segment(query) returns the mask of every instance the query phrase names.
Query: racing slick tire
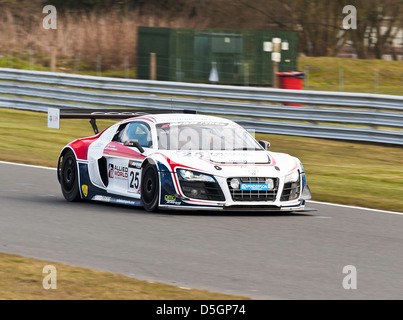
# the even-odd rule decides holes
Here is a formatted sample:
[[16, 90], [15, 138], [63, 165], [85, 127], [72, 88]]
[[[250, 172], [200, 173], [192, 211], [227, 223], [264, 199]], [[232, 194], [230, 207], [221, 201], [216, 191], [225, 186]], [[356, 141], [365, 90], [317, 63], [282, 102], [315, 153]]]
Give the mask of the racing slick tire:
[[143, 206], [145, 210], [150, 212], [158, 210], [159, 194], [159, 180], [158, 171], [155, 165], [148, 163], [142, 171], [141, 190], [141, 198]]
[[69, 150], [64, 154], [62, 161], [60, 173], [60, 181], [62, 192], [66, 200], [71, 202], [78, 201], [81, 199], [79, 188], [77, 166], [77, 164], [74, 153]]

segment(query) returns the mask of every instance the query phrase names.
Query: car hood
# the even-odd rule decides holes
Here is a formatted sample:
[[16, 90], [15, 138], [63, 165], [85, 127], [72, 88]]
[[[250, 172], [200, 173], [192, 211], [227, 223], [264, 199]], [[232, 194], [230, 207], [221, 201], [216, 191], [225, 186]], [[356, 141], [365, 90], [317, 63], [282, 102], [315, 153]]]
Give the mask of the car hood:
[[195, 170], [208, 173], [215, 175], [227, 177], [234, 176], [266, 176], [279, 177], [293, 170], [298, 167], [298, 163], [297, 159], [286, 154], [280, 153], [276, 153], [265, 151], [165, 151], [164, 154], [173, 172], [178, 167], [182, 167], [191, 170]]

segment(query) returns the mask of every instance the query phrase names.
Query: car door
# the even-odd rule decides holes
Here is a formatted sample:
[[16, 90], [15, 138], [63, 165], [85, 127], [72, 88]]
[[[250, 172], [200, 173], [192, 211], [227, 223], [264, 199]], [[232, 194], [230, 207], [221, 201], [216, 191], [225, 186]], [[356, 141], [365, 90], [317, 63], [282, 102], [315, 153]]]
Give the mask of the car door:
[[[112, 140], [105, 148], [103, 156], [106, 162], [105, 164], [107, 173], [107, 191], [110, 193], [140, 198], [141, 172], [141, 165], [143, 161], [150, 152], [153, 146], [150, 126], [146, 122], [140, 121], [133, 121], [120, 126]], [[143, 150], [131, 145], [127, 145], [129, 141], [132, 141], [137, 140]]]

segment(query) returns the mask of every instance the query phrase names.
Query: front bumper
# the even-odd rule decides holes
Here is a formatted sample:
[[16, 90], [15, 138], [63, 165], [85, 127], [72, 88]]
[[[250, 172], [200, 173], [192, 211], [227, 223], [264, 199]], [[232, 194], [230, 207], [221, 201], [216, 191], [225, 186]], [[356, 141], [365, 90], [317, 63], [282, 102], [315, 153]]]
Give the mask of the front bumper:
[[[171, 173], [176, 181], [176, 192], [167, 192], [175, 197], [176, 201], [171, 201], [168, 203], [161, 202], [159, 207], [166, 208], [187, 209], [208, 210], [243, 211], [247, 210], [260, 211], [272, 211], [305, 212], [311, 211], [314, 209], [305, 208], [305, 200], [311, 199], [311, 193], [305, 179], [305, 175], [302, 171], [297, 188], [298, 196], [295, 198], [289, 197], [290, 193], [287, 189], [287, 186], [284, 182], [284, 178], [276, 178], [275, 189], [270, 192], [269, 196], [265, 195], [258, 199], [256, 194], [249, 197], [240, 198], [239, 195], [234, 196], [234, 190], [232, 190], [228, 183], [229, 177], [221, 177], [215, 176], [218, 186], [221, 190], [224, 197], [222, 201], [201, 199], [192, 198], [185, 195], [175, 174]], [[245, 177], [249, 179], [257, 177]], [[285, 194], [289, 196], [284, 197]], [[251, 202], [247, 200], [252, 199]]]

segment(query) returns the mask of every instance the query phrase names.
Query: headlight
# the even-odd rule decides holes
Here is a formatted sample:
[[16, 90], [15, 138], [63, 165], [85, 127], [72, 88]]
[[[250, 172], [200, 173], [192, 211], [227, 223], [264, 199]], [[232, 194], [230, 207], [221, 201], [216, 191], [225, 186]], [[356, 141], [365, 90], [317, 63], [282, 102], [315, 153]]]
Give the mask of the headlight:
[[270, 190], [274, 189], [274, 180], [271, 178], [267, 178], [266, 177], [265, 182], [268, 186], [269, 191]]
[[285, 182], [283, 183], [297, 182], [299, 179], [299, 172], [300, 171], [296, 170], [286, 176], [285, 178]]
[[211, 175], [205, 174], [198, 172], [190, 170], [183, 169], [179, 169], [176, 171], [179, 181], [180, 187], [185, 197], [204, 200], [215, 201], [224, 201], [225, 197], [216, 179]]
[[193, 171], [189, 170], [182, 169], [178, 169], [177, 172], [178, 175], [180, 179], [182, 179], [186, 181], [193, 181], [212, 182], [216, 182], [215, 178], [212, 176]]
[[300, 194], [300, 175], [299, 170], [296, 170], [286, 176], [285, 177], [284, 186], [280, 200], [281, 201], [289, 201], [293, 200], [298, 199], [298, 198]]
[[239, 179], [235, 178], [233, 178], [232, 180], [231, 178], [230, 185], [232, 189], [239, 189], [240, 183]]

